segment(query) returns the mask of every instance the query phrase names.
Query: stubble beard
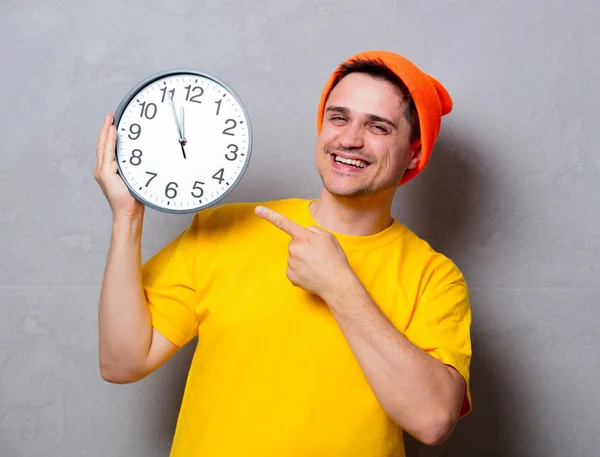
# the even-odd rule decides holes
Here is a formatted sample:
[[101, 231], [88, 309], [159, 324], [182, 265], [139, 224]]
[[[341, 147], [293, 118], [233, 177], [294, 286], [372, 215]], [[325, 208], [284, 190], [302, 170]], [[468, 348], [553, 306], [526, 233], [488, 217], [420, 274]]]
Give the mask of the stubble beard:
[[397, 184], [396, 182], [392, 183], [387, 183], [389, 182], [375, 184], [371, 183], [360, 184], [354, 187], [345, 186], [345, 188], [340, 188], [340, 186], [334, 186], [330, 185], [321, 173], [321, 178], [324, 188], [332, 195], [339, 198], [362, 198], [374, 196], [391, 191], [395, 191]]

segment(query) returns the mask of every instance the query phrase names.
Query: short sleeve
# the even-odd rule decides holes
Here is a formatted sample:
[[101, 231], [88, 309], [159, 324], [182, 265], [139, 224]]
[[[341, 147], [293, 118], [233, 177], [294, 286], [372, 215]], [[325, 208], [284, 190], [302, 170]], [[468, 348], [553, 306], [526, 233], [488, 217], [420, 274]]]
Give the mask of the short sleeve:
[[446, 259], [446, 264], [435, 270], [425, 285], [405, 333], [406, 337], [418, 347], [446, 365], [452, 366], [461, 374], [465, 381], [466, 391], [459, 417], [463, 417], [470, 412], [472, 408], [470, 386], [470, 362], [472, 353], [470, 336], [471, 314], [469, 292], [466, 284], [461, 274], [451, 261]]
[[199, 323], [195, 312], [196, 301], [195, 267], [197, 254], [198, 232], [198, 221], [196, 216], [189, 227], [142, 266], [142, 278], [143, 288], [150, 312], [153, 326], [170, 341], [177, 346], [182, 347], [197, 335]]

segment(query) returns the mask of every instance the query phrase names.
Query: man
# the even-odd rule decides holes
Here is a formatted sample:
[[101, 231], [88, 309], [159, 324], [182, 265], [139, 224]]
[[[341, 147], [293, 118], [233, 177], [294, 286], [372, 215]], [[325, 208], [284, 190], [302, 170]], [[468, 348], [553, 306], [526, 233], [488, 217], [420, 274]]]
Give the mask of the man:
[[426, 444], [435, 445], [447, 439], [458, 418], [469, 412], [470, 310], [467, 286], [457, 266], [390, 216], [395, 190], [424, 169], [439, 131], [442, 115], [449, 112], [453, 103], [443, 86], [401, 56], [377, 50], [352, 57], [336, 70], [324, 88], [317, 116], [318, 140], [314, 159], [324, 184], [319, 200], [287, 199], [259, 204], [228, 204], [198, 212], [189, 228], [141, 267], [140, 252], [143, 208], [129, 193], [117, 174], [114, 153], [116, 132], [108, 115], [99, 138], [96, 176], [114, 212], [112, 235], [99, 309], [100, 365], [103, 378], [116, 383], [135, 382], [152, 372], [195, 336], [199, 336], [182, 403], [171, 453], [172, 457], [213, 456], [404, 456], [402, 428]]

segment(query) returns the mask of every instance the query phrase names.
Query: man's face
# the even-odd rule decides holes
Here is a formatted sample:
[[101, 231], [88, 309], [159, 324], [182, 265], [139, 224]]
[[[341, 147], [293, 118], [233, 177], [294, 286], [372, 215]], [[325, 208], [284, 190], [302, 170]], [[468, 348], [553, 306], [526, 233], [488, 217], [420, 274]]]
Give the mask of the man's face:
[[316, 151], [316, 162], [318, 170], [327, 191], [336, 196], [349, 197], [373, 195], [383, 192], [394, 193], [406, 169], [416, 167], [419, 157], [419, 148], [410, 148], [410, 126], [404, 115], [404, 101], [396, 88], [389, 82], [361, 73], [351, 73], [342, 79], [330, 93], [325, 106], [322, 129], [318, 139]]

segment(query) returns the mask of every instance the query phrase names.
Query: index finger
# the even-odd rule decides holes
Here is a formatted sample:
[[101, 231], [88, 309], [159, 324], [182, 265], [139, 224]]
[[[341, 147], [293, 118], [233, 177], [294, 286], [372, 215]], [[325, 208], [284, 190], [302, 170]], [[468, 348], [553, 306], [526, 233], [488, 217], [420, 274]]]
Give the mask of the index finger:
[[283, 215], [269, 208], [262, 206], [256, 206], [255, 212], [258, 216], [268, 221], [281, 230], [287, 233], [293, 238], [299, 238], [305, 235], [307, 231], [304, 227], [292, 221]]

